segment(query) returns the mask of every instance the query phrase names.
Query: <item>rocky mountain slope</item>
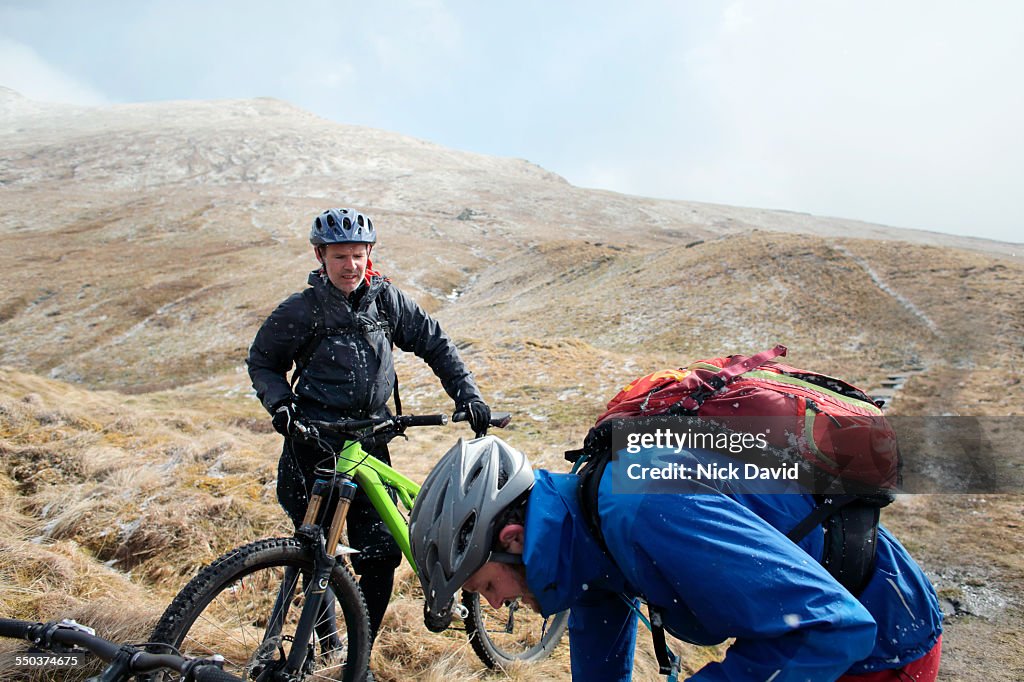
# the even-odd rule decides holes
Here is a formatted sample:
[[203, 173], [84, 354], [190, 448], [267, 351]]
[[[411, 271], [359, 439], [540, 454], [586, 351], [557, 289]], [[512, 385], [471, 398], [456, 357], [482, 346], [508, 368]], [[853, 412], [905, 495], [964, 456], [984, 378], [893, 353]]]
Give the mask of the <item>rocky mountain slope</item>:
[[[0, 494], [15, 512], [5, 520], [0, 550], [0, 611], [43, 617], [68, 608], [108, 620], [115, 594], [131, 589], [139, 606], [117, 622], [140, 632], [194, 569], [224, 549], [283, 528], [272, 489], [278, 441], [249, 391], [241, 361], [259, 323], [284, 296], [302, 287], [314, 264], [306, 238], [311, 217], [327, 205], [355, 205], [373, 216], [382, 236], [373, 261], [440, 319], [459, 346], [492, 403], [518, 415], [506, 437], [545, 466], [562, 469], [561, 450], [577, 445], [605, 401], [627, 380], [662, 366], [733, 352], [750, 353], [783, 341], [793, 362], [880, 389], [891, 374], [905, 377], [890, 407], [893, 414], [1017, 415], [1024, 413], [1021, 367], [1024, 356], [1024, 265], [1020, 246], [788, 212], [649, 199], [579, 188], [527, 161], [459, 152], [390, 132], [332, 123], [275, 100], [172, 102], [87, 108], [36, 103], [0, 87], [0, 366]], [[913, 496], [885, 514], [936, 581], [951, 614], [946, 645], [950, 679], [1017, 679], [1021, 666], [1021, 496]], [[473, 655], [440, 656], [452, 640], [439, 640], [420, 627], [411, 575], [406, 575], [389, 624], [398, 635], [382, 639], [378, 679], [477, 674]], [[450, 409], [429, 369], [413, 357], [400, 360], [403, 401], [413, 412]], [[419, 477], [460, 432], [448, 427], [395, 448], [404, 471]], [[545, 676], [566, 677], [563, 651], [545, 669]], [[643, 654], [637, 677], [652, 675], [652, 662]]]

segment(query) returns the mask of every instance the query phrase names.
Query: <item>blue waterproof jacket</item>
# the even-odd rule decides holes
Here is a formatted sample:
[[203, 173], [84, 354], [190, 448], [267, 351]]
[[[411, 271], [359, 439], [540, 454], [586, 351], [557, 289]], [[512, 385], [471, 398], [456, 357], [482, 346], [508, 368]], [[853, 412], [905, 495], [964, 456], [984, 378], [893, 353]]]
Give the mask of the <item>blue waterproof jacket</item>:
[[602, 479], [597, 500], [602, 529], [612, 556], [607, 556], [588, 528], [577, 499], [577, 476], [539, 471], [527, 507], [524, 556], [527, 581], [546, 616], [571, 607], [569, 628], [573, 678], [583, 680], [630, 680], [637, 628], [637, 615], [618, 594], [643, 598], [662, 612], [667, 632], [695, 644], [713, 644], [736, 637], [724, 660], [704, 666], [691, 680], [828, 681], [848, 672], [859, 673], [903, 666], [929, 652], [941, 633], [941, 615], [933, 587], [906, 551], [883, 527], [879, 531], [875, 574], [857, 600], [818, 563], [823, 547], [823, 532], [817, 528], [797, 546], [783, 535], [811, 511], [815, 500], [807, 494], [737, 494], [711, 490], [694, 481], [691, 493], [613, 493], [613, 462]]

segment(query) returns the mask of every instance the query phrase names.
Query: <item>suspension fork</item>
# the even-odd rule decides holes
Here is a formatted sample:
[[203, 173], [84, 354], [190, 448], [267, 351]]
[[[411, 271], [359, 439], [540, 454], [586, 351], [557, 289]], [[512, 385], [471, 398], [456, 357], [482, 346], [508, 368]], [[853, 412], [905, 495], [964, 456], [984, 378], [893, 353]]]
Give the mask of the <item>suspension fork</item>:
[[338, 502], [327, 534], [325, 550], [327, 554], [333, 557], [342, 534], [350, 507], [358, 488], [350, 474], [338, 474], [334, 484], [338, 497]]
[[[272, 610], [267, 628], [263, 638], [264, 644], [278, 637], [287, 613], [298, 579], [298, 571], [293, 567], [287, 567]], [[330, 490], [330, 483], [327, 479], [317, 478], [314, 484], [303, 520], [295, 534], [298, 538], [314, 546], [317, 544], [315, 533], [311, 532], [309, 527], [314, 526], [325, 496]]]
[[[300, 670], [307, 657], [314, 653], [298, 643], [310, 642], [319, 624], [318, 620], [325, 611], [329, 600], [334, 598], [329, 589], [330, 576], [337, 562], [334, 553], [343, 530], [348, 511], [357, 489], [350, 475], [336, 475], [331, 471], [332, 479], [316, 478], [302, 524], [296, 532], [296, 536], [313, 549], [314, 555], [313, 569], [306, 585], [306, 600], [295, 631], [293, 647], [287, 658], [285, 674], [294, 673]], [[279, 635], [292, 597], [297, 579], [295, 568], [287, 568], [271, 614], [271, 620], [264, 637], [264, 643]], [[337, 495], [338, 502], [329, 529], [326, 542], [321, 534], [321, 526], [316, 523], [324, 502], [332, 493]]]

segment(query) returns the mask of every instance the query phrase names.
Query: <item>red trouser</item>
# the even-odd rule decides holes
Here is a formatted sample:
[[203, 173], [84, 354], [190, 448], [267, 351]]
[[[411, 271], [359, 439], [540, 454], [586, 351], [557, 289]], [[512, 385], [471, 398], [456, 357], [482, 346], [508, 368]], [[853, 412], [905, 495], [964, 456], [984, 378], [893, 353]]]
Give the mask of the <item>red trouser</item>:
[[941, 635], [934, 646], [927, 654], [899, 669], [893, 669], [883, 670], [872, 673], [856, 675], [848, 674], [839, 678], [836, 682], [934, 682], [937, 677], [941, 655]]

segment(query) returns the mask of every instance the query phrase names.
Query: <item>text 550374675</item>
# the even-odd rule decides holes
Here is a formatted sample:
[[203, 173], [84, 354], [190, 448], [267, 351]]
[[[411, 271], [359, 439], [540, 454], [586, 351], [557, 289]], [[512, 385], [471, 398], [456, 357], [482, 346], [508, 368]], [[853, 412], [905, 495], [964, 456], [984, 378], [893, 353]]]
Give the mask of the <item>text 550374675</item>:
[[84, 664], [86, 656], [85, 652], [69, 652], [65, 653], [25, 653], [9, 654], [10, 662], [14, 668], [64, 668], [80, 666]]

